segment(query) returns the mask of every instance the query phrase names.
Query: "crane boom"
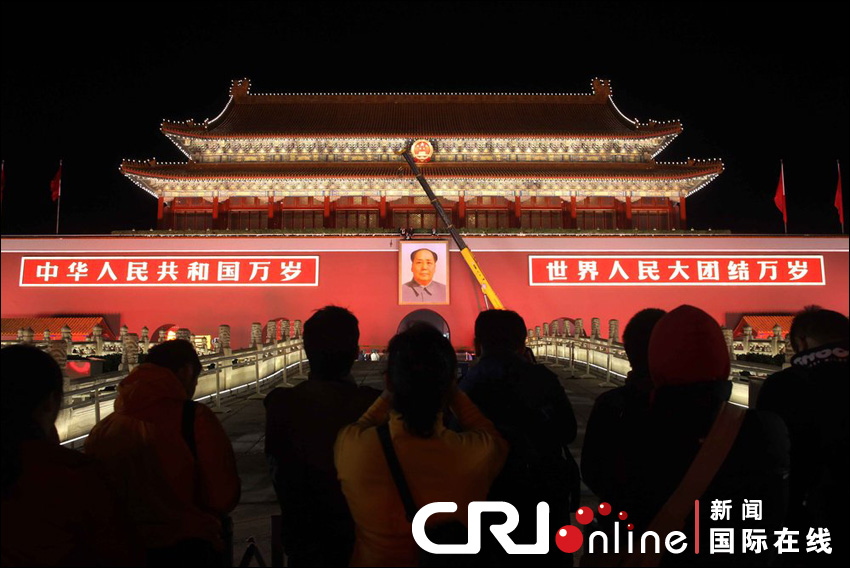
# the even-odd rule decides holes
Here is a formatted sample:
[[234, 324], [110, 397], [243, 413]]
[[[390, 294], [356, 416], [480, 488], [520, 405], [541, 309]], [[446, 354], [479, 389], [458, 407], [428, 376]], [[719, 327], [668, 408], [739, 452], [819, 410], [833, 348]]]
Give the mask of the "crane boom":
[[412, 157], [409, 146], [405, 146], [404, 150], [398, 153], [405, 158], [417, 180], [422, 187], [440, 218], [448, 229], [462, 256], [480, 285], [482, 291], [489, 300], [494, 309], [505, 309], [503, 304], [487, 280], [483, 272], [477, 263], [472, 252], [466, 244], [464, 240], [452, 223], [450, 218], [440, 203]]

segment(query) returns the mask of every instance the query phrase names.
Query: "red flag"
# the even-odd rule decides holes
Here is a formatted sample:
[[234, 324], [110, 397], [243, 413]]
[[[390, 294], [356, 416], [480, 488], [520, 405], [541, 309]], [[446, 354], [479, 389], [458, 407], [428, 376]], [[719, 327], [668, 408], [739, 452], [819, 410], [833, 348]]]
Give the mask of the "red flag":
[[57, 201], [61, 194], [61, 175], [62, 165], [60, 161], [59, 169], [50, 183], [51, 196], [53, 201]]
[[784, 225], [787, 233], [787, 210], [785, 198], [784, 171], [784, 166], [781, 162], [781, 169], [779, 182], [775, 194], [774, 201], [778, 209], [782, 212]]
[[838, 211], [840, 222], [843, 230], [844, 221], [843, 212], [843, 200], [841, 184], [840, 165], [839, 162], [838, 169], [838, 178], [836, 194], [834, 203], [835, 207]]

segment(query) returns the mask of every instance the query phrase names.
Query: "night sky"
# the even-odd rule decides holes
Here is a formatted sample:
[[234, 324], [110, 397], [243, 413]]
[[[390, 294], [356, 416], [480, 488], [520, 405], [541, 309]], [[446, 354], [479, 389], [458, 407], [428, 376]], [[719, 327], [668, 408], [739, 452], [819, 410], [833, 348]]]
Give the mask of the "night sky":
[[2, 234], [45, 234], [54, 232], [55, 204], [50, 200], [49, 182], [64, 159], [61, 233], [80, 234], [155, 227], [156, 201], [117, 171], [122, 158], [185, 161], [185, 157], [159, 130], [162, 119], [213, 118], [224, 108], [231, 79], [249, 77], [253, 92], [465, 91], [589, 92], [592, 77], [612, 79], [615, 102], [625, 115], [643, 121], [681, 119], [685, 130], [657, 159], [722, 158], [726, 172], [688, 201], [689, 224], [698, 229], [724, 229], [747, 233], [782, 233], [781, 216], [773, 204], [781, 158], [785, 164], [790, 233], [839, 233], [839, 222], [833, 203], [837, 180], [836, 159], [848, 170], [848, 107], [847, 22], [830, 3], [697, 5], [530, 3], [445, 4], [432, 2], [377, 4], [189, 4], [43, 5], [2, 3], [2, 149], [6, 178], [2, 210]]

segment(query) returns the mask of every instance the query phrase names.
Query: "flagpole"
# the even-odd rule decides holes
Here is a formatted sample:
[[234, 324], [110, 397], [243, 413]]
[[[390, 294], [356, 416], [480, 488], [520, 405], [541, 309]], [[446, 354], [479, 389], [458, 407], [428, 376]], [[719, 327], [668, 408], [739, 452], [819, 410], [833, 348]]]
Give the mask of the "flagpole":
[[843, 235], [845, 231], [843, 215], [843, 196], [841, 193], [841, 183], [840, 164], [840, 160], [836, 159], [837, 164], [838, 178], [837, 205], [840, 205], [840, 210], [839, 208], [841, 227], [841, 232]]
[[780, 160], [781, 166], [781, 176], [783, 203], [784, 212], [783, 210], [784, 231], [786, 235], [788, 234], [787, 219], [787, 204], [785, 187], [784, 176], [784, 164], [782, 160]]
[[58, 236], [59, 229], [60, 209], [61, 201], [61, 177], [62, 161], [60, 158], [59, 171], [59, 180], [57, 201], [56, 218], [56, 227], [55, 231]]

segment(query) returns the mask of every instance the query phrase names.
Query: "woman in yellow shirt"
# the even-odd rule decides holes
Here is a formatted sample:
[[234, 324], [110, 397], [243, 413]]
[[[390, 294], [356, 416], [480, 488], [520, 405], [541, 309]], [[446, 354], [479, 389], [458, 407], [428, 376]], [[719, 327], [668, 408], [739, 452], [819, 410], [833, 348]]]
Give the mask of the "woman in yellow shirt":
[[[454, 520], [467, 524], [466, 510], [469, 502], [485, 500], [492, 482], [503, 466], [509, 446], [492, 424], [456, 386], [456, 355], [450, 343], [433, 327], [421, 323], [394, 337], [390, 342], [387, 375], [387, 389], [357, 422], [341, 429], [335, 447], [335, 460], [340, 482], [355, 522], [356, 542], [350, 566], [417, 566], [419, 555], [398, 489], [394, 482], [377, 433], [377, 426], [388, 421], [392, 444], [417, 508], [438, 501], [450, 501], [458, 504], [457, 513], [436, 515], [429, 518], [428, 525]], [[459, 433], [444, 428], [442, 410], [446, 405], [450, 407], [463, 431]]]

